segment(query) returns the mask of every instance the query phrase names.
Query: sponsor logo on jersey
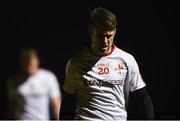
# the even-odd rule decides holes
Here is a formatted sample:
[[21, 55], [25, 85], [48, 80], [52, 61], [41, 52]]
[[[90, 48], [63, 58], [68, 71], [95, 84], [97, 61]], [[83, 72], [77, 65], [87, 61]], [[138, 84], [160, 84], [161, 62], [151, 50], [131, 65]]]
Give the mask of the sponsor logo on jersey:
[[85, 75], [83, 77], [85, 78], [84, 83], [85, 87], [87, 87], [96, 86], [100, 88], [101, 87], [114, 87], [116, 85], [123, 85], [123, 80], [104, 80], [96, 79], [96, 78]]

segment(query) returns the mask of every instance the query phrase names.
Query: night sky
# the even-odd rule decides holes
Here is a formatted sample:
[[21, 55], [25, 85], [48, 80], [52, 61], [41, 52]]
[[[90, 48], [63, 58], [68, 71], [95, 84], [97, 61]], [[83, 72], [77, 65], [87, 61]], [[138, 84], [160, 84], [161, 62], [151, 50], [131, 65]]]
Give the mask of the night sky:
[[178, 26], [179, 22], [178, 18], [179, 14], [177, 10], [177, 4], [166, 0], [162, 1], [151, 0], [133, 1], [121, 1], [113, 0], [109, 1], [97, 0], [82, 0], [78, 1], [76, 0], [72, 1], [68, 0], [64, 1], [60, 0], [56, 0], [52, 1], [48, 0], [42, 0], [38, 1], [32, 0], [30, 1], [15, 1], [9, 6], [12, 10], [10, 15], [10, 22], [8, 25], [9, 29], [8, 46], [8, 78], [10, 77], [19, 71], [19, 54], [22, 48], [29, 47], [36, 48], [40, 55], [42, 68], [43, 67], [50, 70], [57, 75], [60, 85], [63, 83], [66, 64], [69, 58], [78, 52], [89, 43], [90, 39], [88, 35], [88, 18], [92, 9], [98, 6], [106, 7], [115, 13], [117, 16], [118, 21], [117, 32], [115, 39], [116, 46], [132, 54], [139, 65], [140, 71], [143, 78], [147, 85], [147, 89], [153, 101], [156, 119], [180, 119], [179, 88], [179, 70], [178, 66], [180, 61], [178, 49], [179, 49], [177, 42], [178, 42], [179, 38]]

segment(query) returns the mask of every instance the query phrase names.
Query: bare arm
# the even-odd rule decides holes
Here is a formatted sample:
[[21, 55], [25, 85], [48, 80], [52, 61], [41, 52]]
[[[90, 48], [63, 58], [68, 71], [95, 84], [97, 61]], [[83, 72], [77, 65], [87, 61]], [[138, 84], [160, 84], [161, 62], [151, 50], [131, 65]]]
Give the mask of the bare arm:
[[51, 98], [51, 105], [53, 113], [55, 117], [55, 120], [59, 120], [59, 113], [61, 106], [61, 100], [60, 96], [55, 97]]

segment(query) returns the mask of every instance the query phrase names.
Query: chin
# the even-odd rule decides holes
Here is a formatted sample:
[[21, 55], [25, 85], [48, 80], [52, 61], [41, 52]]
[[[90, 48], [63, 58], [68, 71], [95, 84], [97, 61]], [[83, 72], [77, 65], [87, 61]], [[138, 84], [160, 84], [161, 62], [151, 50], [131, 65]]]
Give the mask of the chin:
[[109, 48], [108, 47], [106, 48], [99, 48], [98, 52], [100, 55], [104, 55], [108, 54]]
[[99, 52], [101, 54], [99, 55], [104, 55], [108, 54], [108, 51], [103, 51]]

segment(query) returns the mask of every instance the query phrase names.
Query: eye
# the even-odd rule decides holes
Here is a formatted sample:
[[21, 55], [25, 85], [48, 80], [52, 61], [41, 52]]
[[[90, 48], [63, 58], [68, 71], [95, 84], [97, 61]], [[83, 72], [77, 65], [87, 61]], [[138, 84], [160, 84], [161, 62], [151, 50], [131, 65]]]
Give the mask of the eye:
[[113, 35], [106, 35], [106, 38], [108, 39]]

